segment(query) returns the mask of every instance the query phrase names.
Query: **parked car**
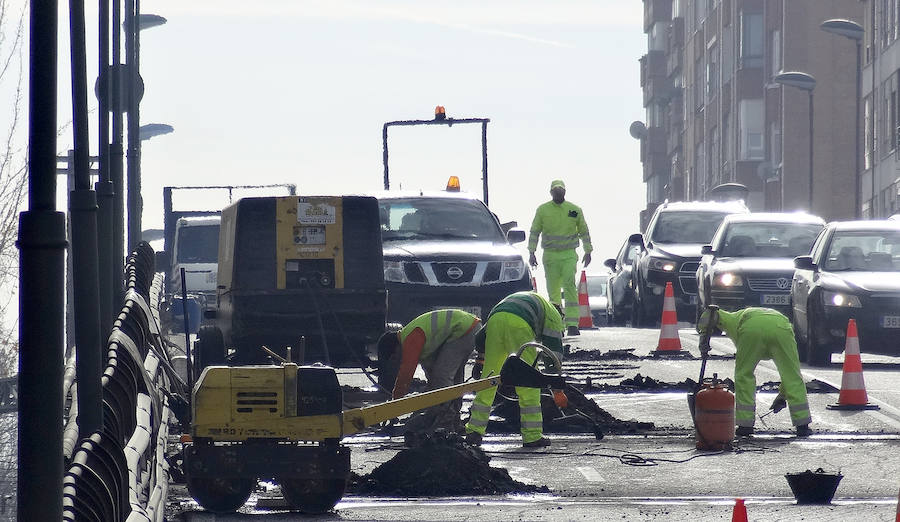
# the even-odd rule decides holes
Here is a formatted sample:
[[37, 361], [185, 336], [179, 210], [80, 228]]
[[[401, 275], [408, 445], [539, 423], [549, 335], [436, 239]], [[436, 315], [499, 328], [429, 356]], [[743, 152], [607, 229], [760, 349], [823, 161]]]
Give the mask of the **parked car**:
[[823, 218], [802, 213], [751, 213], [729, 215], [723, 220], [710, 245], [703, 246], [701, 262], [696, 274], [698, 289], [697, 317], [705, 305], [714, 304], [725, 310], [735, 310], [751, 306], [762, 306], [775, 309], [790, 317], [791, 313], [790, 289], [794, 271], [794, 257], [809, 254], [812, 244], [825, 225]]
[[634, 234], [629, 238], [640, 245], [641, 250], [633, 262], [632, 285], [634, 292], [634, 302], [632, 308], [632, 325], [636, 327], [657, 325], [660, 321], [666, 282], [672, 282], [678, 321], [696, 321], [697, 290], [696, 273], [699, 266], [702, 246], [710, 243], [721, 222], [727, 215], [750, 212], [742, 202], [666, 202], [657, 207], [644, 234]]
[[849, 318], [855, 318], [857, 326], [861, 352], [900, 355], [900, 222], [894, 220], [830, 222], [818, 237], [812, 248], [811, 254], [795, 258], [795, 270], [791, 291], [793, 306], [793, 324], [801, 360], [815, 366], [830, 364], [831, 354], [844, 349]]
[[594, 326], [606, 326], [609, 324], [607, 312], [607, 288], [609, 273], [586, 273], [589, 306]]
[[405, 324], [423, 312], [441, 308], [459, 308], [481, 317], [504, 297], [514, 292], [533, 289], [530, 269], [522, 255], [513, 245], [525, 240], [525, 231], [514, 228], [505, 232], [493, 213], [478, 198], [459, 192], [410, 193], [386, 192], [377, 194], [380, 208], [385, 282], [388, 293], [388, 322]]
[[631, 273], [633, 260], [640, 251], [640, 243], [627, 238], [621, 247], [615, 259], [604, 260], [604, 265], [611, 270], [607, 285], [607, 313], [609, 324], [623, 327], [631, 316], [631, 310], [633, 299], [632, 278]]

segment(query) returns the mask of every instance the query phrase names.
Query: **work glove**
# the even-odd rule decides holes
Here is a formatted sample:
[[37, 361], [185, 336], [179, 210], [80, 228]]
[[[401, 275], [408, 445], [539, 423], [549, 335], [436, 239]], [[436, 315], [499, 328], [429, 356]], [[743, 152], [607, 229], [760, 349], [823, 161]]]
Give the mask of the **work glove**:
[[538, 264], [535, 253], [531, 252], [529, 256], [529, 263], [531, 267], [537, 267]]
[[563, 409], [568, 408], [568, 398], [563, 390], [552, 390], [554, 402], [558, 408]]
[[780, 393], [775, 399], [769, 408], [775, 413], [779, 412], [786, 407], [786, 400]]
[[483, 370], [484, 358], [477, 358], [473, 366], [471, 375], [472, 379], [480, 379], [482, 375]]
[[582, 260], [583, 266], [586, 268], [591, 262], [591, 254], [589, 253], [585, 253]]

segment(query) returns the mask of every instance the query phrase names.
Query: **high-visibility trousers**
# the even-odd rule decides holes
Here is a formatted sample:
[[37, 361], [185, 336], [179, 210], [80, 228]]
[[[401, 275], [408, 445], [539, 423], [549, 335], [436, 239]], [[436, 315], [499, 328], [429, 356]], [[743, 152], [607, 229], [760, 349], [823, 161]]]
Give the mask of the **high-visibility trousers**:
[[543, 250], [542, 258], [549, 301], [556, 304], [561, 305], [561, 289], [565, 299], [564, 318], [566, 326], [578, 326], [579, 314], [578, 295], [575, 280], [578, 258], [577, 252], [573, 249], [570, 250]]
[[[522, 345], [535, 340], [535, 334], [527, 322], [512, 313], [499, 312], [490, 316], [486, 326], [485, 359], [482, 376], [499, 375], [502, 366], [509, 354], [516, 353]], [[542, 417], [540, 397], [540, 388], [515, 387], [519, 403], [522, 440], [526, 443], [536, 441], [542, 437]], [[465, 430], [485, 434], [497, 387], [493, 387], [478, 392], [471, 407], [469, 420]], [[537, 357], [537, 348], [529, 347], [522, 352], [522, 359], [532, 365]]]
[[735, 385], [735, 425], [753, 427], [756, 417], [756, 406], [755, 401], [756, 389], [755, 368], [761, 360], [769, 359], [773, 360], [781, 378], [781, 392], [787, 401], [793, 425], [797, 426], [809, 424], [811, 419], [805, 384], [802, 377], [796, 343], [793, 332], [789, 326], [773, 325], [767, 321], [762, 324], [756, 324], [762, 318], [749, 320], [741, 326], [737, 346], [734, 377]]

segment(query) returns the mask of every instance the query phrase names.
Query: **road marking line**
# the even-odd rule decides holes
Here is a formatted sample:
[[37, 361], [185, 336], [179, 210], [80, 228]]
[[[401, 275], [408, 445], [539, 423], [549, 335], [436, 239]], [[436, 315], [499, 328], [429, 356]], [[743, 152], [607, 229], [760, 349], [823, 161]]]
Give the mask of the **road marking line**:
[[606, 481], [603, 478], [594, 468], [586, 466], [581, 467], [576, 468], [588, 481], [593, 482], [602, 482]]

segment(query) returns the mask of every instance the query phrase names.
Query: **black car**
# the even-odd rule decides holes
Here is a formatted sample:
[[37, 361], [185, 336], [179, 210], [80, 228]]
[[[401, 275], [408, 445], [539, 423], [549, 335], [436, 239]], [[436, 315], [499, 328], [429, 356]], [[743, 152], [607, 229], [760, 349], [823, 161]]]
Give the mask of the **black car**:
[[849, 319], [854, 317], [857, 327], [861, 352], [900, 355], [900, 222], [888, 220], [829, 223], [818, 237], [812, 248], [811, 254], [795, 258], [795, 271], [792, 284], [793, 323], [801, 359], [815, 366], [829, 365], [832, 353], [844, 350]]
[[624, 326], [631, 315], [631, 308], [633, 301], [633, 294], [631, 274], [633, 260], [640, 251], [640, 242], [635, 242], [628, 238], [623, 244], [615, 259], [608, 259], [603, 262], [611, 271], [607, 284], [607, 315], [610, 326]]
[[666, 282], [672, 282], [678, 321], [695, 321], [697, 299], [696, 272], [699, 266], [702, 246], [709, 244], [721, 222], [727, 215], [750, 212], [742, 202], [667, 202], [659, 205], [651, 218], [644, 234], [634, 234], [630, 238], [641, 246], [641, 250], [633, 262], [632, 277], [634, 293], [634, 303], [632, 307], [632, 326], [636, 327], [657, 325], [660, 321]]
[[710, 245], [703, 246], [703, 256], [696, 274], [698, 289], [698, 316], [704, 306], [714, 304], [725, 310], [735, 310], [752, 306], [761, 306], [775, 309], [790, 317], [791, 313], [790, 289], [794, 270], [794, 258], [809, 253], [813, 243], [826, 223], [819, 217], [801, 213], [751, 213], [730, 215], [724, 219]]
[[533, 289], [530, 269], [522, 255], [512, 244], [525, 241], [525, 231], [514, 228], [505, 233], [494, 214], [479, 200], [463, 193], [408, 194], [389, 192], [377, 195], [380, 204], [385, 285], [388, 291], [387, 321], [405, 324], [425, 311], [443, 308], [462, 309], [481, 317], [503, 298], [514, 292]]

